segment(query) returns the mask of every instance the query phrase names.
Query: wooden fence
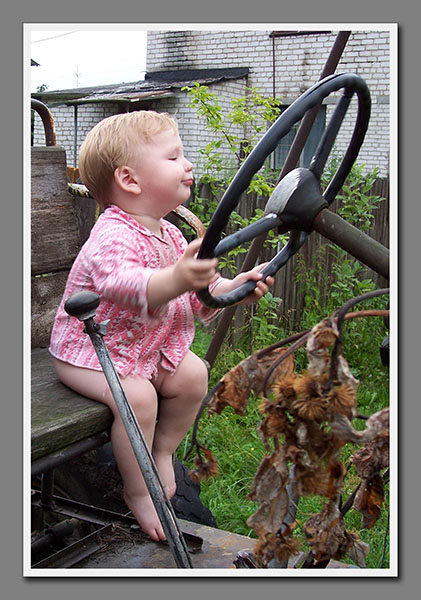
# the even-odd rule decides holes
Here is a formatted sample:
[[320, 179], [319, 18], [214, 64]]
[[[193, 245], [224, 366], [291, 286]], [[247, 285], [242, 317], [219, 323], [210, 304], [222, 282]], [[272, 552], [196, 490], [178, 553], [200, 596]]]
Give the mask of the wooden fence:
[[[303, 295], [300, 288], [299, 274], [312, 269], [321, 295], [326, 294], [330, 283], [335, 280], [332, 270], [332, 264], [336, 259], [334, 250], [330, 248], [331, 243], [316, 232], [313, 232], [296, 255], [277, 273], [272, 291], [273, 295], [282, 299], [278, 309], [280, 324], [288, 331], [293, 331], [295, 327], [299, 325], [303, 308]], [[387, 178], [377, 180], [369, 195], [380, 195], [384, 200], [377, 205], [374, 211], [374, 221], [369, 235], [389, 248], [389, 182]], [[248, 219], [254, 215], [256, 208], [264, 208], [267, 199], [257, 198], [256, 194], [248, 194], [243, 196], [238, 205], [237, 212], [243, 217]], [[362, 274], [363, 278], [372, 278], [378, 287], [387, 287], [389, 282], [370, 269], [366, 268]], [[274, 254], [274, 250], [264, 248], [259, 258], [259, 262], [270, 260]], [[210, 199], [211, 195], [207, 187], [203, 186], [200, 191], [200, 197]], [[241, 307], [236, 312], [236, 324], [240, 326], [243, 320]], [[337, 212], [340, 206], [340, 201], [336, 200], [330, 208], [333, 212]], [[245, 254], [237, 256], [237, 273], [240, 268]], [[313, 268], [319, 261], [319, 268]]]

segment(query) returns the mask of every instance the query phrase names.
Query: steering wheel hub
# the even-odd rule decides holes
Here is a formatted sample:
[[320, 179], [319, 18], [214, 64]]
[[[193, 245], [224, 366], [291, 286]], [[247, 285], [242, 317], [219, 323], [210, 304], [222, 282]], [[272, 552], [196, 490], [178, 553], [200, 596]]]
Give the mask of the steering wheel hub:
[[277, 215], [280, 220], [279, 232], [286, 232], [295, 229], [303, 231], [311, 232], [314, 218], [321, 209], [328, 206], [327, 201], [323, 198], [320, 188], [320, 182], [311, 170], [304, 168], [296, 168], [288, 173], [277, 185], [267, 203], [265, 209], [265, 215], [273, 213]]

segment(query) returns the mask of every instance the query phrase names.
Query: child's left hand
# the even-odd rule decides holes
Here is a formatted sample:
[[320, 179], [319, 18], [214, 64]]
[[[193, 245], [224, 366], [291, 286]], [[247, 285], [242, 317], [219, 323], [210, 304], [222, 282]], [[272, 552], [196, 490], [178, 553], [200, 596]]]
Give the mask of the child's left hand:
[[265, 281], [266, 282], [261, 281], [262, 277], [261, 270], [265, 267], [267, 263], [264, 263], [257, 266], [253, 269], [247, 272], [243, 272], [238, 275], [232, 280], [222, 279], [220, 283], [218, 282], [214, 289], [212, 291], [212, 295], [221, 295], [229, 292], [239, 287], [250, 280], [256, 281], [256, 286], [253, 293], [252, 293], [236, 304], [251, 304], [258, 301], [269, 291], [269, 287], [273, 285], [274, 281], [274, 277], [268, 276]]
[[274, 278], [270, 276], [267, 277], [265, 281], [261, 281], [262, 275], [261, 270], [265, 267], [267, 263], [264, 263], [247, 272], [241, 273], [232, 280], [233, 288], [234, 290], [250, 280], [256, 281], [256, 286], [253, 293], [250, 294], [237, 304], [251, 304], [257, 302], [267, 293], [274, 282]]

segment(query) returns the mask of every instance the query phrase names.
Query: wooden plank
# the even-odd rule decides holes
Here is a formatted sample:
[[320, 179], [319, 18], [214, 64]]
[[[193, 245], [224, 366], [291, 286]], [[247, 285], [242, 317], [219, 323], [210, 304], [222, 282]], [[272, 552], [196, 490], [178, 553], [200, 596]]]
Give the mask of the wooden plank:
[[109, 408], [98, 402], [86, 398], [74, 392], [59, 382], [55, 373], [51, 357], [47, 351], [42, 349], [34, 349], [31, 354], [32, 385], [31, 394], [31, 459], [34, 460], [60, 450], [71, 444], [102, 431], [108, 430], [112, 422], [112, 414]]
[[83, 245], [88, 238], [92, 228], [95, 223], [97, 206], [96, 201], [91, 198], [73, 196], [73, 205], [77, 217], [79, 233], [79, 240], [80, 246]]
[[77, 217], [73, 203], [73, 199], [67, 188], [66, 158], [64, 149], [59, 147], [33, 147], [31, 151], [31, 266], [32, 275], [62, 270], [70, 267], [80, 248], [80, 237]]
[[67, 271], [39, 276], [31, 277], [31, 347], [44, 347], [48, 346], [54, 318], [63, 294], [68, 274]]

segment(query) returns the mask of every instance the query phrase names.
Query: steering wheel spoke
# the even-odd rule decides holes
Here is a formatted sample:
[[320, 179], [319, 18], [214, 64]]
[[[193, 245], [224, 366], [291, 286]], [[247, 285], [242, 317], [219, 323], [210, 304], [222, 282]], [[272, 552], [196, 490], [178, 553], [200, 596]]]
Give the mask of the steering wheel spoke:
[[[291, 232], [288, 242], [261, 272], [265, 277], [274, 275], [301, 247], [312, 230], [313, 220], [320, 210], [331, 204], [347, 177], [362, 145], [369, 122], [371, 103], [369, 90], [363, 79], [353, 73], [327, 76], [308, 90], [287, 109], [281, 115], [265, 134], [241, 166], [216, 209], [200, 248], [198, 258], [219, 257], [239, 245], [275, 228], [284, 233]], [[267, 157], [296, 123], [311, 109], [332, 93], [343, 89], [343, 93], [324, 133], [308, 169], [298, 168], [291, 171], [278, 183], [267, 204], [264, 217], [252, 224], [220, 241], [221, 235], [239, 201], [240, 196], [247, 188], [253, 176], [263, 165]], [[354, 94], [358, 96], [358, 111], [353, 133], [346, 153], [338, 169], [323, 195], [320, 189], [321, 176]], [[224, 307], [237, 303], [253, 292], [256, 282], [250, 281], [230, 293], [213, 297], [207, 289], [198, 291], [199, 298], [209, 307]]]
[[313, 172], [320, 182], [324, 166], [325, 166], [347, 111], [352, 98], [344, 94], [340, 99], [328, 125], [325, 130], [318, 146], [309, 166], [309, 170]]
[[231, 250], [243, 243], [250, 241], [256, 237], [263, 234], [280, 225], [281, 221], [280, 217], [274, 213], [269, 213], [253, 223], [221, 240], [217, 245], [214, 251], [214, 256], [218, 257], [229, 252]]

